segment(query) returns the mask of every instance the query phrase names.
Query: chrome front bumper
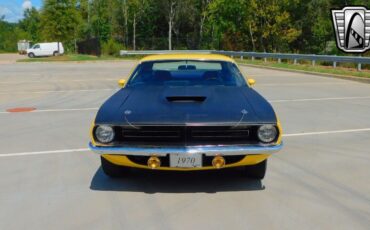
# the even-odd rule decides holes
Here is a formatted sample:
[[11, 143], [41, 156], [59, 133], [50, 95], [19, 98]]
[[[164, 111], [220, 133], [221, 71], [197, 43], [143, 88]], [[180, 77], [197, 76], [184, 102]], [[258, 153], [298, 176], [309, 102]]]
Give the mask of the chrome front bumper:
[[238, 155], [261, 154], [271, 154], [279, 151], [283, 148], [283, 143], [276, 145], [272, 146], [254, 145], [241, 145], [219, 146], [199, 146], [177, 147], [120, 147], [102, 146], [104, 147], [94, 146], [90, 141], [89, 148], [94, 152], [100, 154], [127, 155], [146, 156], [150, 156], [154, 155], [159, 156], [165, 156], [172, 153], [182, 154], [204, 154], [207, 156], [212, 156], [221, 155], [225, 156], [230, 155]]

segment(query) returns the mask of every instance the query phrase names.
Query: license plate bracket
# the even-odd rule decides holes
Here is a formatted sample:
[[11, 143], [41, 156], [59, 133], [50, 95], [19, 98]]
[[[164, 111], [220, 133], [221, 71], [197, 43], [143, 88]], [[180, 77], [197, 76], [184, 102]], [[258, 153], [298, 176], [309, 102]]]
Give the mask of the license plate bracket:
[[169, 154], [170, 162], [170, 167], [179, 168], [197, 168], [202, 167], [202, 154], [179, 154], [173, 153], [175, 154]]

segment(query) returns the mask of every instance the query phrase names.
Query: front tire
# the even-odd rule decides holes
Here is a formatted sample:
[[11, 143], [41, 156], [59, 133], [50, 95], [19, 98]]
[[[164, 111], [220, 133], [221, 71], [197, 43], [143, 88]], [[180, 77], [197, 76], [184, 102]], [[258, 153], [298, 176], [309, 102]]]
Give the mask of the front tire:
[[53, 56], [59, 56], [59, 52], [58, 51], [54, 51], [56, 52], [53, 52]]
[[248, 177], [254, 179], [262, 180], [265, 176], [267, 167], [267, 160], [265, 160], [255, 165], [253, 165], [245, 166], [245, 172]]
[[127, 167], [117, 165], [110, 162], [103, 157], [101, 155], [101, 166], [104, 173], [108, 176], [112, 178], [123, 177], [121, 176], [125, 175], [129, 173], [129, 168]]
[[28, 56], [30, 58], [34, 58], [35, 57], [34, 53], [29, 53]]

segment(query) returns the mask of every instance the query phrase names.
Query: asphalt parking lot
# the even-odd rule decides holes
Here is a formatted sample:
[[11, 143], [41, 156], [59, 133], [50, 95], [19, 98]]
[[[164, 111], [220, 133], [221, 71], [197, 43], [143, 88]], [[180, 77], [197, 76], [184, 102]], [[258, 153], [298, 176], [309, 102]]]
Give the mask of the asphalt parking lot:
[[[247, 67], [242, 67], [243, 72], [257, 80], [255, 88], [271, 102], [280, 118], [283, 126], [285, 148], [269, 159], [267, 175], [263, 182], [245, 179], [238, 170], [183, 173], [134, 171], [128, 178], [110, 179], [101, 172], [99, 157], [87, 149], [89, 128], [97, 109], [103, 101], [117, 90], [116, 79], [128, 76], [135, 63], [131, 61], [115, 61], [109, 62], [61, 63], [0, 63], [0, 163], [0, 229], [230, 229], [370, 229], [370, 84], [298, 73]], [[36, 111], [25, 113], [7, 113], [7, 109], [16, 107], [35, 107]]]

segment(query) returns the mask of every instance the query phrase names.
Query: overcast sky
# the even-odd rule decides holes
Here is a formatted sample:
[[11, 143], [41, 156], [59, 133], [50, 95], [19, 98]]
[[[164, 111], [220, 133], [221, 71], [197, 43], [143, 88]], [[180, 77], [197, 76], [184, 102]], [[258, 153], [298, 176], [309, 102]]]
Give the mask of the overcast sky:
[[5, 20], [11, 22], [16, 22], [23, 18], [23, 13], [24, 9], [32, 7], [32, 6], [37, 8], [38, 10], [41, 6], [42, 2], [42, 0], [0, 0], [0, 17], [4, 15], [5, 16]]

